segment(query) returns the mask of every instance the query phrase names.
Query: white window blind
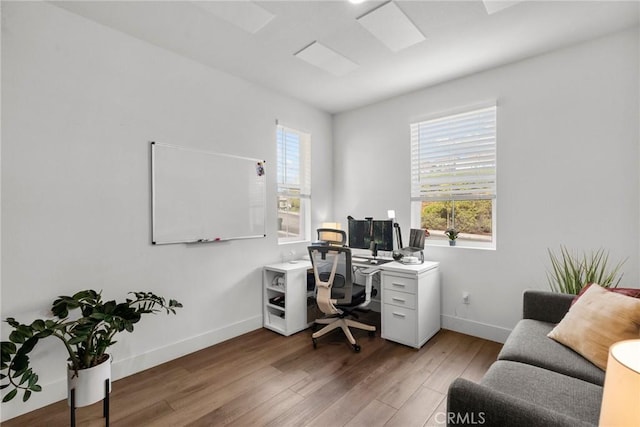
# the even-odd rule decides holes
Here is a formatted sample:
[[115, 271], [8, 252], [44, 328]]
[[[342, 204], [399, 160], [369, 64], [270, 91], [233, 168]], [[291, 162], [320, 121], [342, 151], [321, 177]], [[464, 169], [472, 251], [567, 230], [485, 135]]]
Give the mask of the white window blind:
[[311, 186], [309, 142], [310, 138], [308, 134], [303, 133], [280, 126], [277, 127], [277, 173], [278, 193], [283, 196], [311, 197]]
[[310, 169], [311, 157], [310, 153], [311, 135], [281, 126], [277, 126], [277, 172], [278, 220], [278, 243], [286, 243], [304, 241], [310, 239], [311, 185], [311, 178]]
[[472, 111], [431, 120], [411, 124], [411, 162], [412, 200], [416, 201], [459, 200], [491, 199], [496, 197], [496, 107], [492, 106]]

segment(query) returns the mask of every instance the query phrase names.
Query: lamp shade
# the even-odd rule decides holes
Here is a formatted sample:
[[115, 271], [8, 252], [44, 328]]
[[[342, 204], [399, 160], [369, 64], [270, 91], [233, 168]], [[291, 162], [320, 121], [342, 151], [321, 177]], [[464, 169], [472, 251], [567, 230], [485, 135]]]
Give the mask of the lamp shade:
[[[341, 242], [343, 237], [338, 233], [327, 232], [323, 232], [322, 236], [319, 236], [320, 240], [323, 240], [333, 242]], [[321, 228], [341, 230], [341, 224], [336, 222], [324, 222], [321, 224]]]
[[627, 340], [616, 343], [610, 347], [607, 365], [602, 404], [601, 409], [599, 427], [608, 427], [640, 426], [640, 339]]

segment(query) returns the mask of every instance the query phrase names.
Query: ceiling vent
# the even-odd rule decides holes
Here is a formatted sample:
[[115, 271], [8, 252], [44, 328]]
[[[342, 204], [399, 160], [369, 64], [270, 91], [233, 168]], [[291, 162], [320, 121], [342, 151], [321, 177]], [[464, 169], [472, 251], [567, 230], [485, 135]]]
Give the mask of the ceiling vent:
[[233, 24], [249, 33], [254, 34], [268, 24], [275, 16], [271, 13], [253, 2], [249, 1], [194, 1], [193, 4], [208, 12]]
[[317, 41], [315, 41], [293, 55], [303, 60], [336, 76], [344, 76], [359, 66], [347, 58], [327, 47]]
[[358, 22], [392, 51], [397, 52], [425, 40], [425, 36], [420, 31], [394, 2], [388, 2], [358, 18]]

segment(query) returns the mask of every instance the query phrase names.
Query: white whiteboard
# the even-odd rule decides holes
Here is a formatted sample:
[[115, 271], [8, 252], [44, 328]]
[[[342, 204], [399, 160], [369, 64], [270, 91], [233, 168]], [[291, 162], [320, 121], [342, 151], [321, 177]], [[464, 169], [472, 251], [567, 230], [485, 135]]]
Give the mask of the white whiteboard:
[[152, 205], [152, 244], [159, 244], [207, 242], [265, 237], [265, 206], [266, 202], [265, 189], [265, 170], [264, 161], [260, 160], [210, 152], [151, 142]]

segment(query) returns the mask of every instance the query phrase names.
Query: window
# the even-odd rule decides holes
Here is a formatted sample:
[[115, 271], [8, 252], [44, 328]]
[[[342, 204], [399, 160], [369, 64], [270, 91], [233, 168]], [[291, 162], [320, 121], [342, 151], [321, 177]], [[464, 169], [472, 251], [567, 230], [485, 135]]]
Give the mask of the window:
[[452, 227], [459, 231], [458, 240], [460, 245], [495, 248], [496, 154], [496, 105], [490, 107], [411, 124], [411, 173], [412, 227], [427, 228], [431, 235], [427, 240], [427, 244], [438, 244], [437, 240], [446, 241], [445, 230]]
[[288, 128], [277, 126], [277, 186], [278, 208], [278, 237], [279, 243], [296, 242], [310, 240], [310, 203], [311, 193], [310, 162], [310, 135]]

